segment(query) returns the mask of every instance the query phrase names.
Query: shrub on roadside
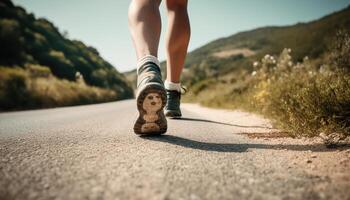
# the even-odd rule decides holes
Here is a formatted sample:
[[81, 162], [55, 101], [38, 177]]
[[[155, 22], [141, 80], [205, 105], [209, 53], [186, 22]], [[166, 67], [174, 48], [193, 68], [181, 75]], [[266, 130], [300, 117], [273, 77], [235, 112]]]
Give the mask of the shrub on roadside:
[[271, 118], [278, 126], [288, 130], [294, 135], [315, 136], [322, 132], [329, 133], [338, 132], [350, 134], [350, 75], [342, 69], [331, 70], [325, 65], [318, 69], [309, 63], [307, 58], [303, 63], [293, 64], [290, 56], [288, 50], [284, 50], [278, 59], [274, 61], [273, 57], [265, 57], [261, 63], [261, 67], [256, 73], [256, 79], [259, 80], [252, 92], [254, 109]]
[[9, 109], [17, 106], [18, 105], [27, 106], [28, 104], [28, 99], [30, 94], [29, 94], [27, 89], [26, 82], [29, 78], [27, 73], [23, 70], [18, 68], [2, 68], [1, 66], [0, 71], [0, 100], [1, 110], [5, 109]]
[[0, 67], [0, 110], [26, 109], [35, 108], [41, 108], [76, 105], [112, 101], [120, 98], [114, 90], [106, 89], [87, 85], [84, 81], [79, 81], [75, 82], [56, 78], [50, 72], [49, 68], [36, 65], [27, 65], [25, 69], [17, 67], [16, 68]]

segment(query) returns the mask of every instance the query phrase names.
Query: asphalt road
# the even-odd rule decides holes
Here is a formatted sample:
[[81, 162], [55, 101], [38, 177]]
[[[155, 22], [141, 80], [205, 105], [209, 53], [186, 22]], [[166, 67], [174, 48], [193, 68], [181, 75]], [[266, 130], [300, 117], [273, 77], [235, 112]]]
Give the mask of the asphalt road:
[[0, 113], [0, 199], [158, 199], [335, 199], [350, 199], [350, 177], [348, 161], [343, 159], [350, 154], [348, 149], [329, 150], [321, 145], [294, 139], [256, 139], [247, 137], [246, 133], [264, 134], [275, 130], [269, 128], [269, 122], [257, 116], [242, 112], [207, 109], [188, 104], [183, 106], [184, 120], [170, 120], [167, 134], [160, 137], [138, 137], [132, 131], [133, 123], [136, 118], [135, 100], [128, 100], [112, 103], [31, 111]]

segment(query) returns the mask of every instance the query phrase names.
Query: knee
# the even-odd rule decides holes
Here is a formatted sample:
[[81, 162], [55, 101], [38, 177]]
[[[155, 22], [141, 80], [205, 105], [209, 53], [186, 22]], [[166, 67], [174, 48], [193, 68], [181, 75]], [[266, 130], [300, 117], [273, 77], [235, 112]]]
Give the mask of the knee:
[[187, 8], [187, 2], [189, 1], [185, 0], [166, 0], [166, 5], [167, 9], [173, 11], [182, 10], [186, 10]]

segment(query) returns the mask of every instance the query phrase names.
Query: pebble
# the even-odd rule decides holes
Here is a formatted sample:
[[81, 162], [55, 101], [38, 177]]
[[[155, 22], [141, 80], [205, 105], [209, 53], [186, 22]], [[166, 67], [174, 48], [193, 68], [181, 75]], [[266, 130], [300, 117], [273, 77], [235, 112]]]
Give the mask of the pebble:
[[312, 163], [312, 160], [308, 159], [307, 158], [306, 163]]

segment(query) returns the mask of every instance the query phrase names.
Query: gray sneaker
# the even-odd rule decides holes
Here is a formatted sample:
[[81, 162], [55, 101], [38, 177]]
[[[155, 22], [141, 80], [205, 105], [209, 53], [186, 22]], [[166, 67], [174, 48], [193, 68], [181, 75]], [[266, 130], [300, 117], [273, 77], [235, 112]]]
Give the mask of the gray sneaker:
[[182, 115], [180, 108], [181, 92], [174, 90], [166, 90], [167, 98], [167, 102], [165, 108], [165, 115], [166, 117], [175, 118], [180, 118]]
[[153, 134], [157, 135], [165, 133], [167, 129], [167, 122], [163, 112], [163, 109], [165, 105], [167, 100], [166, 93], [162, 79], [161, 74], [160, 68], [156, 64], [152, 62], [146, 62], [139, 68], [137, 73], [138, 77], [137, 84], [137, 96], [136, 94], [137, 107], [139, 114], [138, 118], [135, 123], [134, 128], [134, 133], [144, 135], [149, 135]]

